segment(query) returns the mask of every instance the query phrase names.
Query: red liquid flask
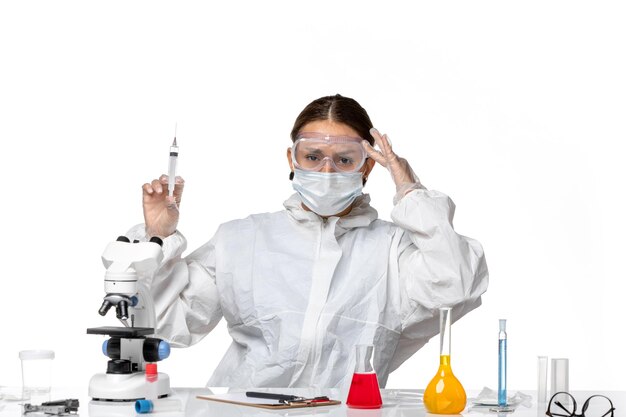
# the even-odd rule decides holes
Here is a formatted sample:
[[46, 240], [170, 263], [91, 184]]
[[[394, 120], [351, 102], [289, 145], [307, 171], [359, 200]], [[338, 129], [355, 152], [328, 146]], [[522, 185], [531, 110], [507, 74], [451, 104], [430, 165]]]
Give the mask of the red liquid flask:
[[382, 407], [382, 400], [377, 377], [371, 362], [374, 346], [370, 345], [357, 345], [356, 350], [356, 369], [353, 375], [352, 381], [346, 403], [348, 407], [362, 409], [376, 409]]

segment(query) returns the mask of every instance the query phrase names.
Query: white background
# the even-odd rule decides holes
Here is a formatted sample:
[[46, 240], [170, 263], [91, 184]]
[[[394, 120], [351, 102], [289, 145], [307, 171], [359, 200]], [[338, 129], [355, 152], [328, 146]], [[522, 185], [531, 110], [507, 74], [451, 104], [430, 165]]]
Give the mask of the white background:
[[[84, 334], [86, 328], [116, 323], [111, 315], [104, 319], [97, 314], [104, 292], [100, 255], [106, 244], [142, 220], [141, 185], [166, 171], [168, 151], [177, 121], [180, 147], [179, 172], [187, 181], [179, 226], [192, 250], [209, 239], [220, 223], [253, 213], [279, 210], [291, 191], [285, 154], [292, 124], [303, 107], [317, 97], [338, 93], [357, 99], [368, 111], [376, 127], [390, 135], [397, 153], [407, 158], [426, 186], [449, 194], [457, 204], [456, 230], [484, 244], [491, 278], [482, 306], [453, 326], [453, 370], [467, 388], [497, 387], [497, 318], [508, 318], [510, 389], [536, 388], [536, 356], [569, 357], [571, 389], [624, 389], [624, 253], [625, 213], [623, 153], [626, 108], [625, 9], [617, 2], [438, 2], [434, 3], [294, 1], [170, 2], [4, 1], [0, 6], [0, 113], [2, 200], [0, 251], [0, 385], [20, 385], [19, 349], [54, 348], [55, 385], [86, 385], [92, 374], [105, 371], [106, 359], [100, 352], [101, 337]], [[193, 348], [175, 351], [159, 368], [170, 374], [174, 386], [203, 386], [228, 345], [229, 337], [223, 324]], [[435, 339], [390, 376], [388, 387], [423, 388], [437, 369], [439, 339]], [[388, 172], [377, 166], [366, 188], [381, 218], [389, 219], [394, 188]]]

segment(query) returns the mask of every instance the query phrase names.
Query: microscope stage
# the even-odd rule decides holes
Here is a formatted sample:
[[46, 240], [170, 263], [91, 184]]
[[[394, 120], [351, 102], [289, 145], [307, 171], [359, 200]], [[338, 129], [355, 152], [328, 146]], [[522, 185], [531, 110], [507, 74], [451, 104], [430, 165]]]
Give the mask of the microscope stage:
[[154, 328], [138, 327], [122, 327], [104, 326], [106, 327], [88, 328], [87, 330], [87, 334], [92, 334], [109, 335], [114, 337], [131, 338], [139, 338], [145, 336], [154, 334]]

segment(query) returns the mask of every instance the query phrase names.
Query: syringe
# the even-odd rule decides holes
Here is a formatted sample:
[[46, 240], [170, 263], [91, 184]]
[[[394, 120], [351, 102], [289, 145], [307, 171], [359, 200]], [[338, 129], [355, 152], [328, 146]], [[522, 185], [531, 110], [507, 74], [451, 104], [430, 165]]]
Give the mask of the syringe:
[[176, 127], [175, 129], [175, 136], [172, 144], [170, 147], [169, 160], [168, 183], [168, 192], [169, 196], [173, 196], [175, 185], [176, 166], [177, 162], [178, 152], [178, 148], [176, 138]]

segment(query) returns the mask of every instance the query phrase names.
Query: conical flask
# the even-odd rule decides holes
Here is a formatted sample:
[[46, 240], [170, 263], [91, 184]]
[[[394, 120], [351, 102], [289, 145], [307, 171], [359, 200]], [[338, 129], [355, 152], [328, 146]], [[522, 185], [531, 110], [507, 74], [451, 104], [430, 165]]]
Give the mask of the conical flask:
[[427, 386], [423, 398], [425, 407], [428, 412], [434, 414], [458, 414], [465, 408], [466, 402], [466, 393], [461, 383], [453, 374], [450, 363], [451, 359], [450, 355], [451, 341], [451, 308], [440, 308], [440, 365], [437, 373]]
[[356, 345], [356, 365], [346, 403], [349, 408], [368, 409], [382, 408], [382, 399], [376, 373], [373, 367], [372, 362], [374, 347], [373, 345]]

